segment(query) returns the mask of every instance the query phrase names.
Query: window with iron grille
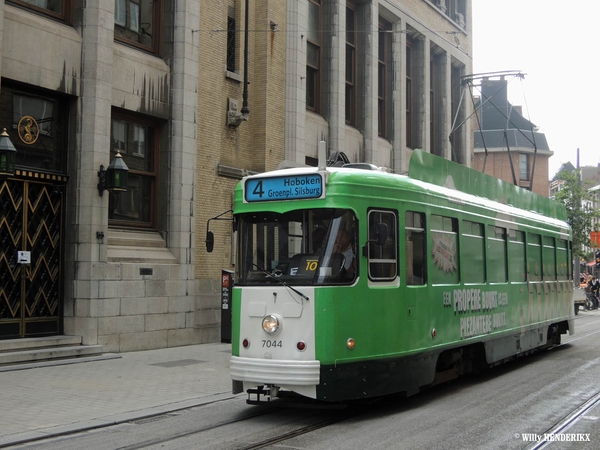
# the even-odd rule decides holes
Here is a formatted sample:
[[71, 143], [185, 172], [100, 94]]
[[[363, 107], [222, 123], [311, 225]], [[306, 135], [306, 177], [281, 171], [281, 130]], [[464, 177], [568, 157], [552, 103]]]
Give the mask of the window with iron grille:
[[236, 54], [235, 50], [236, 48], [236, 25], [235, 18], [231, 16], [228, 16], [227, 21], [227, 53], [226, 58], [227, 70], [231, 72], [235, 72], [236, 66], [235, 62]]

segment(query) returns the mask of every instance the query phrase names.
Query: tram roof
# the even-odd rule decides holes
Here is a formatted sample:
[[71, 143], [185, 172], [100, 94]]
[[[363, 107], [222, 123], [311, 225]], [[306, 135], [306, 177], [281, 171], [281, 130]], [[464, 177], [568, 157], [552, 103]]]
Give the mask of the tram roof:
[[465, 166], [436, 156], [420, 150], [415, 150], [411, 158], [409, 168], [409, 177], [449, 189], [462, 192], [527, 211], [533, 212], [565, 221], [567, 220], [566, 210], [563, 204], [525, 189], [519, 187]]
[[[515, 208], [522, 210], [521, 214], [527, 212], [539, 214], [547, 218], [553, 218], [563, 222], [567, 220], [566, 210], [563, 204], [462, 165], [417, 149], [411, 155], [408, 175], [389, 173], [371, 165], [349, 165], [349, 167], [327, 167], [327, 172], [337, 181], [341, 175], [347, 181], [361, 180], [370, 184], [378, 184], [378, 180], [384, 185], [397, 186], [400, 180], [417, 185], [421, 188], [466, 203], [476, 204], [493, 209], [505, 209], [505, 213], [510, 213], [510, 209]], [[313, 174], [318, 173], [316, 167], [298, 167], [300, 168], [283, 169], [245, 177], [240, 186], [249, 178], [260, 177], [270, 177]], [[499, 206], [506, 205], [507, 209]], [[365, 170], [369, 166], [371, 170]]]

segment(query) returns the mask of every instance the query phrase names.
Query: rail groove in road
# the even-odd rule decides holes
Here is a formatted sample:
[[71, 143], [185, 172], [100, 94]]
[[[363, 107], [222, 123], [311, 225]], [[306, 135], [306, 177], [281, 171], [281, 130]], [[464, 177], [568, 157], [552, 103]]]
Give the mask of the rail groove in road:
[[[544, 432], [541, 436], [548, 435], [556, 435], [566, 431], [579, 420], [589, 411], [600, 404], [600, 392], [597, 392], [596, 394], [580, 406], [574, 410], [562, 420], [553, 427]], [[546, 441], [542, 441], [533, 443], [525, 447], [524, 450], [542, 450], [551, 445], [553, 441], [550, 440]]]

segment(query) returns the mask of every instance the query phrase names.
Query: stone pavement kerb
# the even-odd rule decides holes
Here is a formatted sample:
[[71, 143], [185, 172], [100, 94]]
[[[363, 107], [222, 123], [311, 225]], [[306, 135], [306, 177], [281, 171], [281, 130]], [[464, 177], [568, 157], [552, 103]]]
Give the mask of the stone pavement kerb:
[[39, 365], [25, 369], [15, 366], [0, 373], [0, 448], [43, 438], [135, 420], [233, 397], [229, 372], [231, 344], [213, 343], [181, 347], [108, 355], [104, 359], [85, 362], [65, 361], [59, 365]]

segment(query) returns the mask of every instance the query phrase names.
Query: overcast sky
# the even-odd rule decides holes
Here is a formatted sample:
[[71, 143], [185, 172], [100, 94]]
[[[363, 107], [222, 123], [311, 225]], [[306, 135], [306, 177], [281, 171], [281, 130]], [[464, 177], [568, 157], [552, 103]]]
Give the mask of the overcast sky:
[[524, 80], [510, 82], [508, 90], [509, 100], [512, 104], [523, 106], [523, 115], [539, 127], [539, 131], [545, 134], [550, 149], [554, 153], [549, 162], [549, 177], [553, 176], [562, 163], [570, 162], [576, 167], [577, 161], [577, 148], [580, 148], [580, 165], [598, 165], [600, 161], [600, 126], [599, 120], [600, 96], [600, 62], [593, 49], [598, 43], [597, 23], [600, 16], [600, 2], [585, 0], [572, 0], [566, 3], [554, 0], [473, 0], [473, 73], [519, 70], [526, 74]]

